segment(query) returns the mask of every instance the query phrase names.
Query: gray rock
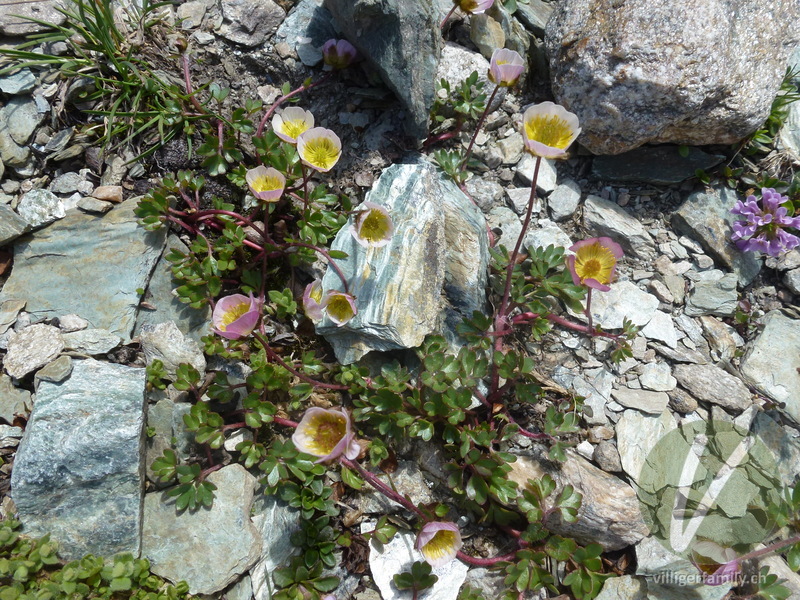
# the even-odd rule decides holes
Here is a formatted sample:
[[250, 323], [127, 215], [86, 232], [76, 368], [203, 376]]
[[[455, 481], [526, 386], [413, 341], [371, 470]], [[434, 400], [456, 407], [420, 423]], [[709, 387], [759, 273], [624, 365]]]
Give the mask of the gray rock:
[[672, 377], [669, 364], [662, 362], [650, 363], [641, 366], [640, 371], [639, 380], [643, 388], [659, 392], [666, 392], [670, 391], [676, 387], [677, 383], [676, 379]]
[[85, 354], [93, 356], [105, 354], [118, 347], [123, 342], [120, 336], [103, 329], [86, 329], [70, 333], [64, 333], [63, 336], [66, 348]]
[[157, 359], [162, 361], [165, 371], [173, 379], [180, 364], [187, 363], [193, 366], [202, 376], [205, 372], [206, 362], [204, 355], [195, 341], [185, 337], [173, 322], [169, 322], [143, 326], [140, 335], [140, 342], [148, 366]]
[[604, 368], [588, 369], [582, 376], [575, 377], [572, 382], [572, 387], [577, 394], [584, 397], [584, 404], [591, 409], [591, 416], [588, 411], [584, 411], [584, 418], [589, 425], [602, 425], [608, 422], [605, 412], [605, 406], [609, 399], [615, 377]]
[[682, 387], [699, 400], [715, 404], [735, 413], [740, 413], [752, 404], [751, 394], [745, 385], [737, 378], [731, 375], [722, 369], [713, 365], [699, 365], [679, 364], [674, 367], [673, 374]]
[[736, 274], [729, 273], [721, 277], [715, 277], [695, 282], [694, 287], [690, 292], [686, 303], [685, 314], [689, 316], [713, 315], [722, 316], [732, 316], [735, 312], [738, 300], [738, 296], [736, 288], [737, 282]]
[[515, 131], [512, 135], [498, 140], [497, 145], [503, 156], [502, 163], [504, 165], [514, 165], [518, 163], [523, 156], [524, 146], [522, 135], [518, 132]]
[[180, 22], [181, 29], [187, 30], [196, 28], [200, 26], [206, 13], [206, 3], [198, 0], [192, 0], [182, 4], [177, 7], [177, 18]]
[[51, 192], [59, 194], [70, 194], [78, 191], [85, 179], [78, 172], [67, 172], [56, 177], [50, 184], [48, 188]]
[[566, 249], [572, 246], [572, 242], [568, 235], [557, 225], [548, 219], [539, 219], [535, 226], [530, 227], [524, 239], [523, 244], [523, 248], [545, 248], [551, 245]]
[[731, 583], [715, 586], [705, 585], [699, 571], [690, 561], [668, 551], [658, 540], [651, 536], [642, 540], [636, 547], [637, 570], [635, 574], [644, 577], [647, 582], [647, 599], [670, 600], [683, 600], [690, 598], [697, 600], [722, 600], [728, 593], [732, 587]]
[[470, 39], [485, 58], [490, 59], [495, 49], [505, 47], [505, 33], [500, 23], [486, 13], [471, 15], [470, 22]]
[[146, 494], [144, 500], [142, 532], [142, 555], [149, 559], [153, 573], [175, 582], [186, 580], [192, 594], [213, 594], [232, 583], [257, 561], [261, 545], [261, 536], [249, 519], [256, 479], [239, 464], [231, 464], [210, 474], [206, 480], [217, 486], [212, 507], [178, 514], [174, 506], [175, 500], [160, 492]]
[[413, 137], [422, 138], [427, 135], [429, 111], [434, 99], [434, 81], [442, 48], [442, 41], [437, 10], [428, 2], [415, 2], [387, 0], [379, 5], [371, 0], [326, 0], [325, 6], [332, 14], [337, 28], [354, 44], [361, 54], [380, 74], [387, 86], [392, 89], [408, 110], [406, 132]]
[[[800, 5], [779, 0], [705, 0], [693, 7], [692, 27], [687, 27], [686, 14], [680, 5], [666, 2], [655, 7], [647, 0], [638, 0], [620, 5], [610, 0], [598, 4], [587, 0], [570, 0], [558, 4], [547, 26], [546, 37], [555, 100], [577, 114], [583, 130], [580, 142], [595, 154], [619, 154], [648, 142], [696, 145], [735, 143], [757, 129], [765, 120], [782, 81], [789, 51], [797, 43], [797, 32], [789, 24], [800, 17]], [[779, 22], [773, 19], [782, 10]]]
[[290, 542], [290, 537], [299, 527], [300, 516], [299, 510], [288, 507], [285, 503], [270, 496], [261, 495], [255, 502], [254, 514], [252, 518], [253, 523], [261, 535], [262, 539], [260, 554], [257, 562], [250, 571], [254, 600], [271, 600], [275, 585], [272, 579], [272, 575], [275, 570], [286, 563], [290, 556], [295, 553], [296, 547]]
[[39, 536], [49, 532], [59, 542], [59, 554], [68, 560], [79, 558], [87, 553], [109, 556], [118, 552], [130, 552], [138, 556], [140, 541], [142, 487], [141, 472], [145, 371], [141, 369], [89, 360], [75, 361], [70, 379], [58, 384], [42, 381], [38, 387], [35, 405], [16, 456], [12, 473], [12, 495], [27, 534]]
[[517, 3], [517, 10], [514, 15], [526, 28], [540, 38], [544, 38], [545, 27], [553, 11], [553, 4], [540, 0], [530, 0], [530, 2], [522, 3]]
[[610, 391], [615, 401], [626, 408], [632, 408], [650, 414], [660, 415], [665, 409], [669, 400], [669, 396], [662, 391], [648, 391], [640, 389], [633, 389], [624, 387]]
[[485, 180], [479, 177], [473, 177], [466, 182], [465, 187], [467, 193], [482, 211], [487, 212], [499, 201], [502, 199], [504, 192], [503, 187], [499, 184], [493, 181]]
[[785, 408], [780, 409], [796, 422], [800, 424], [800, 374], [797, 370], [800, 365], [800, 321], [788, 317], [779, 311], [775, 310], [768, 313], [764, 319], [764, 327], [741, 361], [741, 374], [755, 389], [779, 403], [785, 403]]
[[53, 383], [59, 383], [63, 381], [72, 374], [73, 366], [73, 359], [67, 355], [63, 355], [46, 365], [35, 374], [34, 379], [35, 385], [38, 389], [39, 381], [45, 381]]
[[650, 258], [654, 248], [654, 243], [650, 235], [644, 228], [640, 221], [628, 214], [625, 210], [614, 203], [594, 195], [589, 195], [586, 199], [584, 205], [584, 224], [588, 231], [593, 235], [610, 237], [624, 248], [628, 252], [639, 258]]
[[728, 362], [733, 358], [737, 350], [737, 344], [733, 329], [715, 317], [709, 316], [702, 316], [698, 317], [703, 329], [703, 335], [708, 340], [711, 352], [711, 358], [716, 362], [721, 361]]
[[199, 342], [201, 337], [210, 333], [209, 326], [211, 315], [210, 307], [195, 309], [181, 302], [173, 292], [176, 286], [171, 270], [172, 264], [164, 257], [174, 250], [188, 255], [189, 249], [176, 235], [170, 234], [167, 240], [166, 246], [154, 269], [147, 289], [146, 298], [152, 309], [138, 311], [133, 335], [139, 335], [144, 325], [148, 324], [153, 325], [170, 321], [174, 322], [180, 331], [195, 341]]
[[[524, 188], [509, 188], [505, 190], [507, 196], [509, 201], [509, 206], [519, 215], [524, 217], [527, 211], [530, 200], [531, 192], [530, 187]], [[536, 195], [533, 200], [532, 215], [538, 215], [542, 209], [542, 200]]]
[[796, 429], [790, 426], [781, 426], [778, 422], [782, 418], [774, 412], [759, 412], [756, 416], [752, 425], [752, 432], [773, 454], [776, 458], [776, 464], [782, 481], [794, 481], [800, 472], [800, 441], [797, 437]]
[[791, 292], [797, 295], [800, 295], [800, 269], [793, 269], [785, 272], [783, 279], [784, 283]]
[[43, 226], [65, 217], [66, 213], [63, 201], [57, 196], [48, 190], [40, 189], [35, 189], [24, 194], [20, 200], [17, 210], [19, 214], [28, 224], [33, 229], [37, 229]]
[[223, 15], [225, 22], [219, 29], [219, 34], [232, 42], [248, 47], [258, 46], [265, 42], [267, 38], [275, 32], [285, 16], [285, 11], [272, 0], [222, 0], [221, 5]]
[[59, 221], [16, 244], [14, 268], [0, 295], [0, 302], [10, 299], [27, 299], [27, 310], [41, 317], [56, 317], [77, 312], [95, 327], [106, 329], [121, 336], [128, 343], [140, 300], [136, 288], [146, 288], [151, 271], [163, 248], [165, 231], [147, 232], [138, 226], [133, 212], [138, 200], [134, 198], [121, 203], [103, 218], [72, 212]]
[[27, 390], [19, 389], [14, 386], [10, 377], [0, 373], [0, 419], [4, 420], [7, 424], [12, 424], [17, 416], [22, 416], [26, 418], [32, 406], [31, 395]]
[[584, 497], [578, 513], [578, 520], [574, 523], [564, 523], [555, 514], [547, 519], [547, 528], [557, 534], [575, 538], [582, 543], [592, 542], [599, 543], [607, 551], [619, 549], [635, 543], [647, 535], [647, 527], [642, 519], [636, 494], [632, 487], [618, 478], [601, 470], [571, 451], [567, 451], [567, 458], [558, 471], [547, 458], [547, 449], [535, 444], [532, 449], [512, 463], [508, 478], [524, 489], [529, 479], [539, 479], [547, 472], [557, 483], [557, 494], [566, 485], [570, 485]]
[[695, 176], [698, 169], [709, 170], [724, 160], [725, 156], [709, 154], [695, 147], [690, 147], [687, 157], [681, 157], [677, 146], [639, 147], [636, 150], [613, 156], [597, 156], [592, 162], [592, 171], [599, 179], [624, 182], [637, 182], [668, 185], [676, 184]]
[[24, 36], [31, 33], [46, 31], [51, 28], [37, 21], [57, 25], [63, 24], [66, 19], [65, 15], [59, 10], [65, 7], [63, 3], [56, 0], [48, 0], [43, 2], [29, 3], [19, 5], [6, 3], [0, 5], [0, 33], [9, 36]]
[[[384, 172], [367, 195], [366, 200], [387, 208], [394, 222], [395, 231], [391, 242], [386, 246], [368, 251], [357, 243], [346, 226], [336, 236], [331, 248], [347, 252], [349, 258], [337, 262], [357, 299], [358, 314], [346, 325], [338, 327], [327, 318], [318, 324], [317, 331], [331, 343], [339, 361], [347, 365], [370, 351], [416, 347], [431, 332], [440, 331], [455, 343], [455, 327], [464, 317], [484, 308], [488, 252], [485, 219], [476, 206], [449, 180], [444, 179], [430, 164], [422, 162], [416, 164], [395, 164]], [[342, 289], [342, 283], [333, 269], [328, 269], [323, 281], [324, 290]]]
[[551, 215], [554, 221], [562, 221], [568, 219], [573, 215], [579, 204], [581, 196], [581, 190], [579, 184], [570, 179], [559, 185], [547, 198], [547, 204]]
[[664, 342], [669, 348], [677, 348], [678, 342], [677, 332], [672, 317], [668, 314], [659, 310], [655, 312], [649, 322], [641, 330], [641, 334], [649, 340], [655, 340]]
[[4, 204], [0, 204], [0, 246], [4, 246], [30, 230], [30, 226], [27, 221], [17, 214], [11, 207]]
[[624, 472], [634, 481], [638, 482], [648, 454], [664, 435], [677, 428], [677, 424], [669, 411], [665, 410], [659, 415], [644, 414], [636, 410], [625, 410], [616, 424], [617, 447]]
[[[554, 160], [542, 159], [538, 172], [536, 187], [539, 194], [545, 195], [555, 190], [557, 183], [557, 173]], [[517, 166], [516, 173], [519, 179], [525, 186], [530, 187], [532, 183], [535, 170], [536, 158], [526, 152], [522, 157]]]
[[45, 115], [40, 111], [35, 100], [28, 96], [13, 97], [0, 111], [0, 119], [5, 123], [9, 133], [14, 142], [22, 146], [26, 145], [34, 131], [43, 120]]
[[478, 75], [478, 82], [484, 83], [484, 91], [492, 89], [493, 85], [488, 78], [489, 61], [479, 53], [473, 51], [456, 44], [448, 42], [442, 46], [440, 57], [435, 75], [435, 81], [439, 82], [442, 78], [448, 81], [453, 90], [470, 76], [474, 70]]
[[[373, 581], [380, 591], [383, 600], [404, 600], [407, 596], [407, 592], [398, 590], [393, 583], [393, 576], [409, 570], [413, 562], [425, 560], [422, 555], [415, 547], [416, 534], [401, 530], [386, 544], [379, 544], [374, 540], [370, 542], [369, 563]], [[455, 600], [467, 574], [468, 566], [459, 560], [454, 560], [441, 567], [435, 568], [431, 572], [439, 578], [433, 586], [425, 591], [425, 600]], [[374, 529], [374, 524], [364, 522], [362, 526], [362, 532]]]
[[594, 447], [593, 459], [602, 470], [608, 473], [615, 473], [622, 472], [622, 467], [619, 454], [615, 445], [608, 441], [604, 440]]
[[[770, 574], [776, 574], [783, 587], [789, 588], [790, 594], [786, 600], [800, 600], [800, 575], [791, 569], [785, 560], [779, 556], [769, 555], [759, 559], [758, 564], [753, 566], [747, 574], [753, 577], [759, 577], [759, 571], [763, 568], [768, 568]], [[759, 544], [755, 549], [763, 548], [763, 544]]]
[[59, 328], [65, 333], [79, 331], [88, 328], [89, 324], [85, 319], [76, 314], [70, 314], [59, 317]]
[[304, 64], [318, 64], [322, 59], [321, 47], [329, 39], [336, 38], [336, 32], [331, 22], [332, 17], [329, 11], [323, 7], [324, 0], [302, 0], [290, 11], [277, 30], [275, 38], [277, 42], [285, 42], [298, 54]]
[[[531, 45], [531, 36], [525, 28], [515, 17], [517, 13], [512, 16], [502, 3], [495, 2], [486, 13], [499, 23], [505, 35], [505, 42], [504, 47], [515, 51], [525, 58], [527, 56]], [[532, 69], [527, 69], [521, 76], [519, 85], [524, 86]]]
[[595, 600], [648, 600], [646, 579], [633, 577], [629, 575], [624, 575], [619, 577], [613, 577], [606, 580], [599, 594], [597, 595]]
[[26, 94], [32, 91], [35, 87], [36, 81], [35, 77], [29, 68], [24, 68], [12, 74], [0, 77], [0, 89], [3, 93], [11, 95]]
[[761, 262], [753, 252], [742, 253], [729, 241], [732, 232], [731, 225], [737, 218], [729, 212], [738, 199], [736, 192], [726, 187], [716, 187], [709, 192], [699, 191], [691, 194], [672, 216], [672, 224], [676, 231], [698, 241], [706, 252], [720, 264], [735, 273], [742, 287], [750, 284], [761, 269]]
[[689, 394], [680, 388], [677, 388], [669, 392], [669, 407], [676, 412], [683, 414], [690, 414], [697, 410], [698, 406], [698, 402]]
[[12, 448], [18, 446], [24, 433], [23, 429], [20, 427], [14, 427], [0, 424], [0, 448]]
[[[385, 475], [378, 476], [383, 482], [403, 490], [403, 494], [408, 496], [415, 504], [422, 503], [426, 504], [434, 501], [424, 477], [415, 463], [406, 461], [398, 461], [398, 468], [389, 478]], [[394, 513], [403, 510], [402, 506], [390, 500], [380, 493], [369, 487], [360, 497], [359, 510], [365, 513], [376, 513], [380, 515]]]
[[778, 147], [782, 149], [792, 156], [795, 161], [800, 161], [800, 106], [795, 102], [791, 102], [788, 107], [788, 115], [784, 123], [778, 133]]
[[7, 353], [4, 359], [4, 368], [11, 377], [18, 379], [54, 360], [64, 348], [64, 341], [58, 328], [40, 323], [26, 327], [18, 332], [10, 332], [7, 344]]
[[114, 204], [106, 201], [100, 200], [90, 197], [82, 197], [77, 203], [77, 207], [84, 212], [98, 214], [102, 215], [108, 212], [113, 208]]
[[28, 162], [31, 155], [30, 149], [27, 145], [19, 146], [13, 139], [5, 121], [0, 118], [0, 160], [4, 163], [4, 167], [23, 168]]
[[623, 325], [623, 320], [626, 318], [636, 326], [644, 326], [648, 324], [657, 312], [659, 303], [656, 297], [643, 291], [630, 281], [620, 281], [611, 285], [611, 291], [604, 293], [593, 293], [591, 308], [594, 324], [599, 325], [604, 329], [620, 329]]

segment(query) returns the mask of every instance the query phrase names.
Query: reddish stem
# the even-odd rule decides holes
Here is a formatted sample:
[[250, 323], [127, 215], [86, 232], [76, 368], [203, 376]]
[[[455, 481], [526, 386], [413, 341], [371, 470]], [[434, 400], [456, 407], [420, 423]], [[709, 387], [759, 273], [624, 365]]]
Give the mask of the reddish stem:
[[345, 293], [349, 293], [348, 283], [343, 273], [334, 260], [324, 249], [308, 244], [300, 242], [290, 242], [286, 243], [286, 247], [296, 246], [308, 248], [314, 250], [325, 258], [330, 266], [332, 267], [339, 277], [343, 284], [344, 290]]
[[283, 96], [277, 99], [270, 109], [269, 109], [260, 122], [255, 135], [257, 137], [262, 135], [265, 125], [278, 107], [287, 100], [303, 92], [327, 82], [333, 73], [333, 70], [327, 73], [317, 81], [310, 83], [307, 87], [305, 84]]
[[500, 87], [496, 85], [487, 103], [484, 111], [479, 120], [468, 147], [464, 158], [460, 166], [460, 170], [464, 170], [466, 167], [478, 134], [488, 114], [491, 105]]
[[269, 345], [266, 339], [259, 333], [253, 332], [253, 336], [257, 339], [264, 349], [269, 358], [278, 363], [288, 371], [303, 381], [311, 384], [316, 387], [320, 387], [333, 390], [339, 390], [344, 391], [350, 388], [344, 385], [334, 384], [319, 381], [312, 378], [299, 371], [285, 362]]
[[445, 25], [452, 15], [458, 6], [458, 4], [454, 4], [453, 6], [442, 21], [440, 25], [440, 29], [443, 30], [445, 26]]

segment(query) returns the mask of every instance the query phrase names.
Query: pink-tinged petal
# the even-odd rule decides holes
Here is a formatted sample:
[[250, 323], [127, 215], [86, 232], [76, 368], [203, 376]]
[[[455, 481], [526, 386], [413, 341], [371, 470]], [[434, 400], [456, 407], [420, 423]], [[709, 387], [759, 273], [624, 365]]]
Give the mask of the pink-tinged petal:
[[315, 120], [312, 113], [299, 107], [289, 107], [277, 112], [273, 115], [272, 124], [274, 133], [282, 140], [295, 145], [299, 136], [304, 132], [314, 127]]
[[[569, 270], [575, 285], [581, 285], [581, 281], [575, 270], [575, 255], [571, 255], [566, 258], [567, 266], [568, 270]], [[569, 249], [573, 250], [574, 246]]]
[[394, 231], [393, 221], [386, 208], [371, 202], [363, 202], [358, 208], [354, 223], [349, 230], [354, 239], [362, 246], [366, 248], [372, 247], [376, 248], [385, 246], [391, 241]]
[[422, 553], [428, 563], [434, 567], [440, 567], [446, 565], [454, 559], [463, 544], [459, 530], [456, 524], [451, 522], [428, 522], [422, 528], [418, 535], [415, 547]]
[[608, 286], [603, 284], [596, 280], [591, 278], [583, 279], [583, 285], [601, 291], [605, 292], [610, 291], [611, 288]]
[[357, 56], [357, 51], [355, 47], [346, 40], [329, 39], [322, 47], [323, 58], [326, 65], [336, 70], [343, 69], [349, 66], [353, 63]]
[[351, 428], [349, 415], [346, 410], [326, 409], [312, 407], [305, 412], [291, 439], [299, 451], [319, 457], [316, 463], [324, 462], [337, 459], [350, 450], [351, 444], [354, 438], [354, 434]]
[[528, 107], [523, 114], [522, 131], [523, 141], [527, 150], [536, 156], [547, 158], [564, 158], [567, 153], [567, 149], [581, 132], [577, 115], [568, 111], [560, 105], [548, 101]]
[[322, 280], [316, 279], [307, 285], [304, 291], [303, 298], [303, 306], [306, 316], [315, 323], [319, 322], [323, 317], [323, 308], [322, 304], [323, 296]]
[[216, 304], [212, 316], [212, 331], [217, 334], [227, 339], [237, 339], [249, 335], [256, 326], [261, 315], [261, 303], [256, 300], [251, 293], [249, 297], [238, 294], [231, 295], [220, 299]]
[[489, 79], [497, 85], [503, 87], [510, 87], [516, 84], [519, 78], [524, 71], [525, 65], [523, 58], [516, 51], [500, 48], [494, 51], [491, 59], [489, 71]]
[[255, 198], [268, 202], [274, 202], [280, 199], [284, 191], [286, 180], [284, 176], [277, 170], [271, 167], [261, 165], [246, 172], [246, 181], [250, 190]]

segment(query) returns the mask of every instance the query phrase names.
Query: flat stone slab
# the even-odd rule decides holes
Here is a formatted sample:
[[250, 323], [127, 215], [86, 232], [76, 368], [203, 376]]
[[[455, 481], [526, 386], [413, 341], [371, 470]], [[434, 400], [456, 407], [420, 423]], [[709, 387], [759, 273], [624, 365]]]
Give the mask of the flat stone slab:
[[11, 483], [12, 495], [26, 534], [40, 536], [49, 532], [59, 543], [59, 554], [69, 561], [89, 553], [106, 556], [121, 552], [139, 553], [141, 518], [145, 369], [90, 360], [74, 361], [71, 376], [60, 384], [40, 380], [34, 406], [15, 460]]
[[10, 299], [27, 299], [26, 310], [38, 318], [57, 317], [75, 313], [88, 320], [93, 328], [105, 329], [122, 337], [125, 343], [129, 342], [140, 300], [136, 290], [146, 288], [151, 273], [165, 243], [165, 231], [149, 232], [138, 226], [133, 211], [139, 199], [131, 198], [101, 218], [73, 210], [63, 219], [42, 230], [18, 240], [14, 247], [14, 268], [0, 295], [0, 302]]
[[217, 486], [212, 507], [176, 513], [175, 498], [168, 498], [161, 491], [145, 495], [142, 537], [142, 555], [150, 560], [152, 572], [173, 582], [186, 581], [192, 594], [212, 594], [221, 590], [233, 582], [256, 562], [261, 552], [261, 536], [250, 520], [250, 510], [252, 505], [256, 479], [236, 462], [210, 474], [206, 480]]
[[143, 326], [149, 324], [153, 325], [173, 321], [181, 332], [199, 343], [201, 337], [210, 333], [210, 328], [211, 311], [209, 305], [199, 309], [193, 308], [181, 302], [172, 292], [179, 284], [174, 281], [171, 269], [172, 263], [166, 260], [164, 256], [175, 250], [188, 255], [189, 249], [177, 236], [171, 233], [167, 239], [163, 255], [158, 260], [147, 288], [145, 298], [151, 308], [143, 308], [139, 310], [134, 329], [134, 337], [141, 332]]
[[741, 362], [741, 373], [757, 390], [779, 403], [785, 403], [785, 408], [779, 409], [792, 418], [796, 423], [800, 423], [800, 374], [797, 369], [800, 368], [800, 321], [788, 317], [776, 310], [767, 314], [764, 320], [764, 327]]

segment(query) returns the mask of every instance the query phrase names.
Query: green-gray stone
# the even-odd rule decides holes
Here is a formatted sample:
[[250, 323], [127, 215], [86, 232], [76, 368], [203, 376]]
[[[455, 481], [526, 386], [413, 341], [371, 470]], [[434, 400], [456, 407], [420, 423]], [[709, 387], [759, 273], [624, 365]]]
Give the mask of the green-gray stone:
[[140, 300], [137, 289], [146, 287], [152, 270], [163, 248], [165, 231], [149, 232], [138, 226], [133, 212], [139, 199], [124, 201], [102, 218], [71, 210], [65, 218], [18, 241], [15, 245], [14, 268], [0, 295], [0, 302], [10, 299], [27, 299], [26, 310], [39, 318], [49, 318], [75, 313], [88, 320], [92, 327], [105, 329], [120, 336], [127, 343], [130, 339]]
[[17, 507], [26, 534], [40, 536], [49, 532], [59, 543], [60, 555], [69, 560], [91, 553], [106, 556], [119, 552], [139, 553], [142, 492], [142, 429], [144, 422], [144, 401], [145, 369], [90, 360], [75, 361], [71, 377], [62, 383], [40, 382], [34, 407], [16, 456], [12, 477], [12, 497]]

